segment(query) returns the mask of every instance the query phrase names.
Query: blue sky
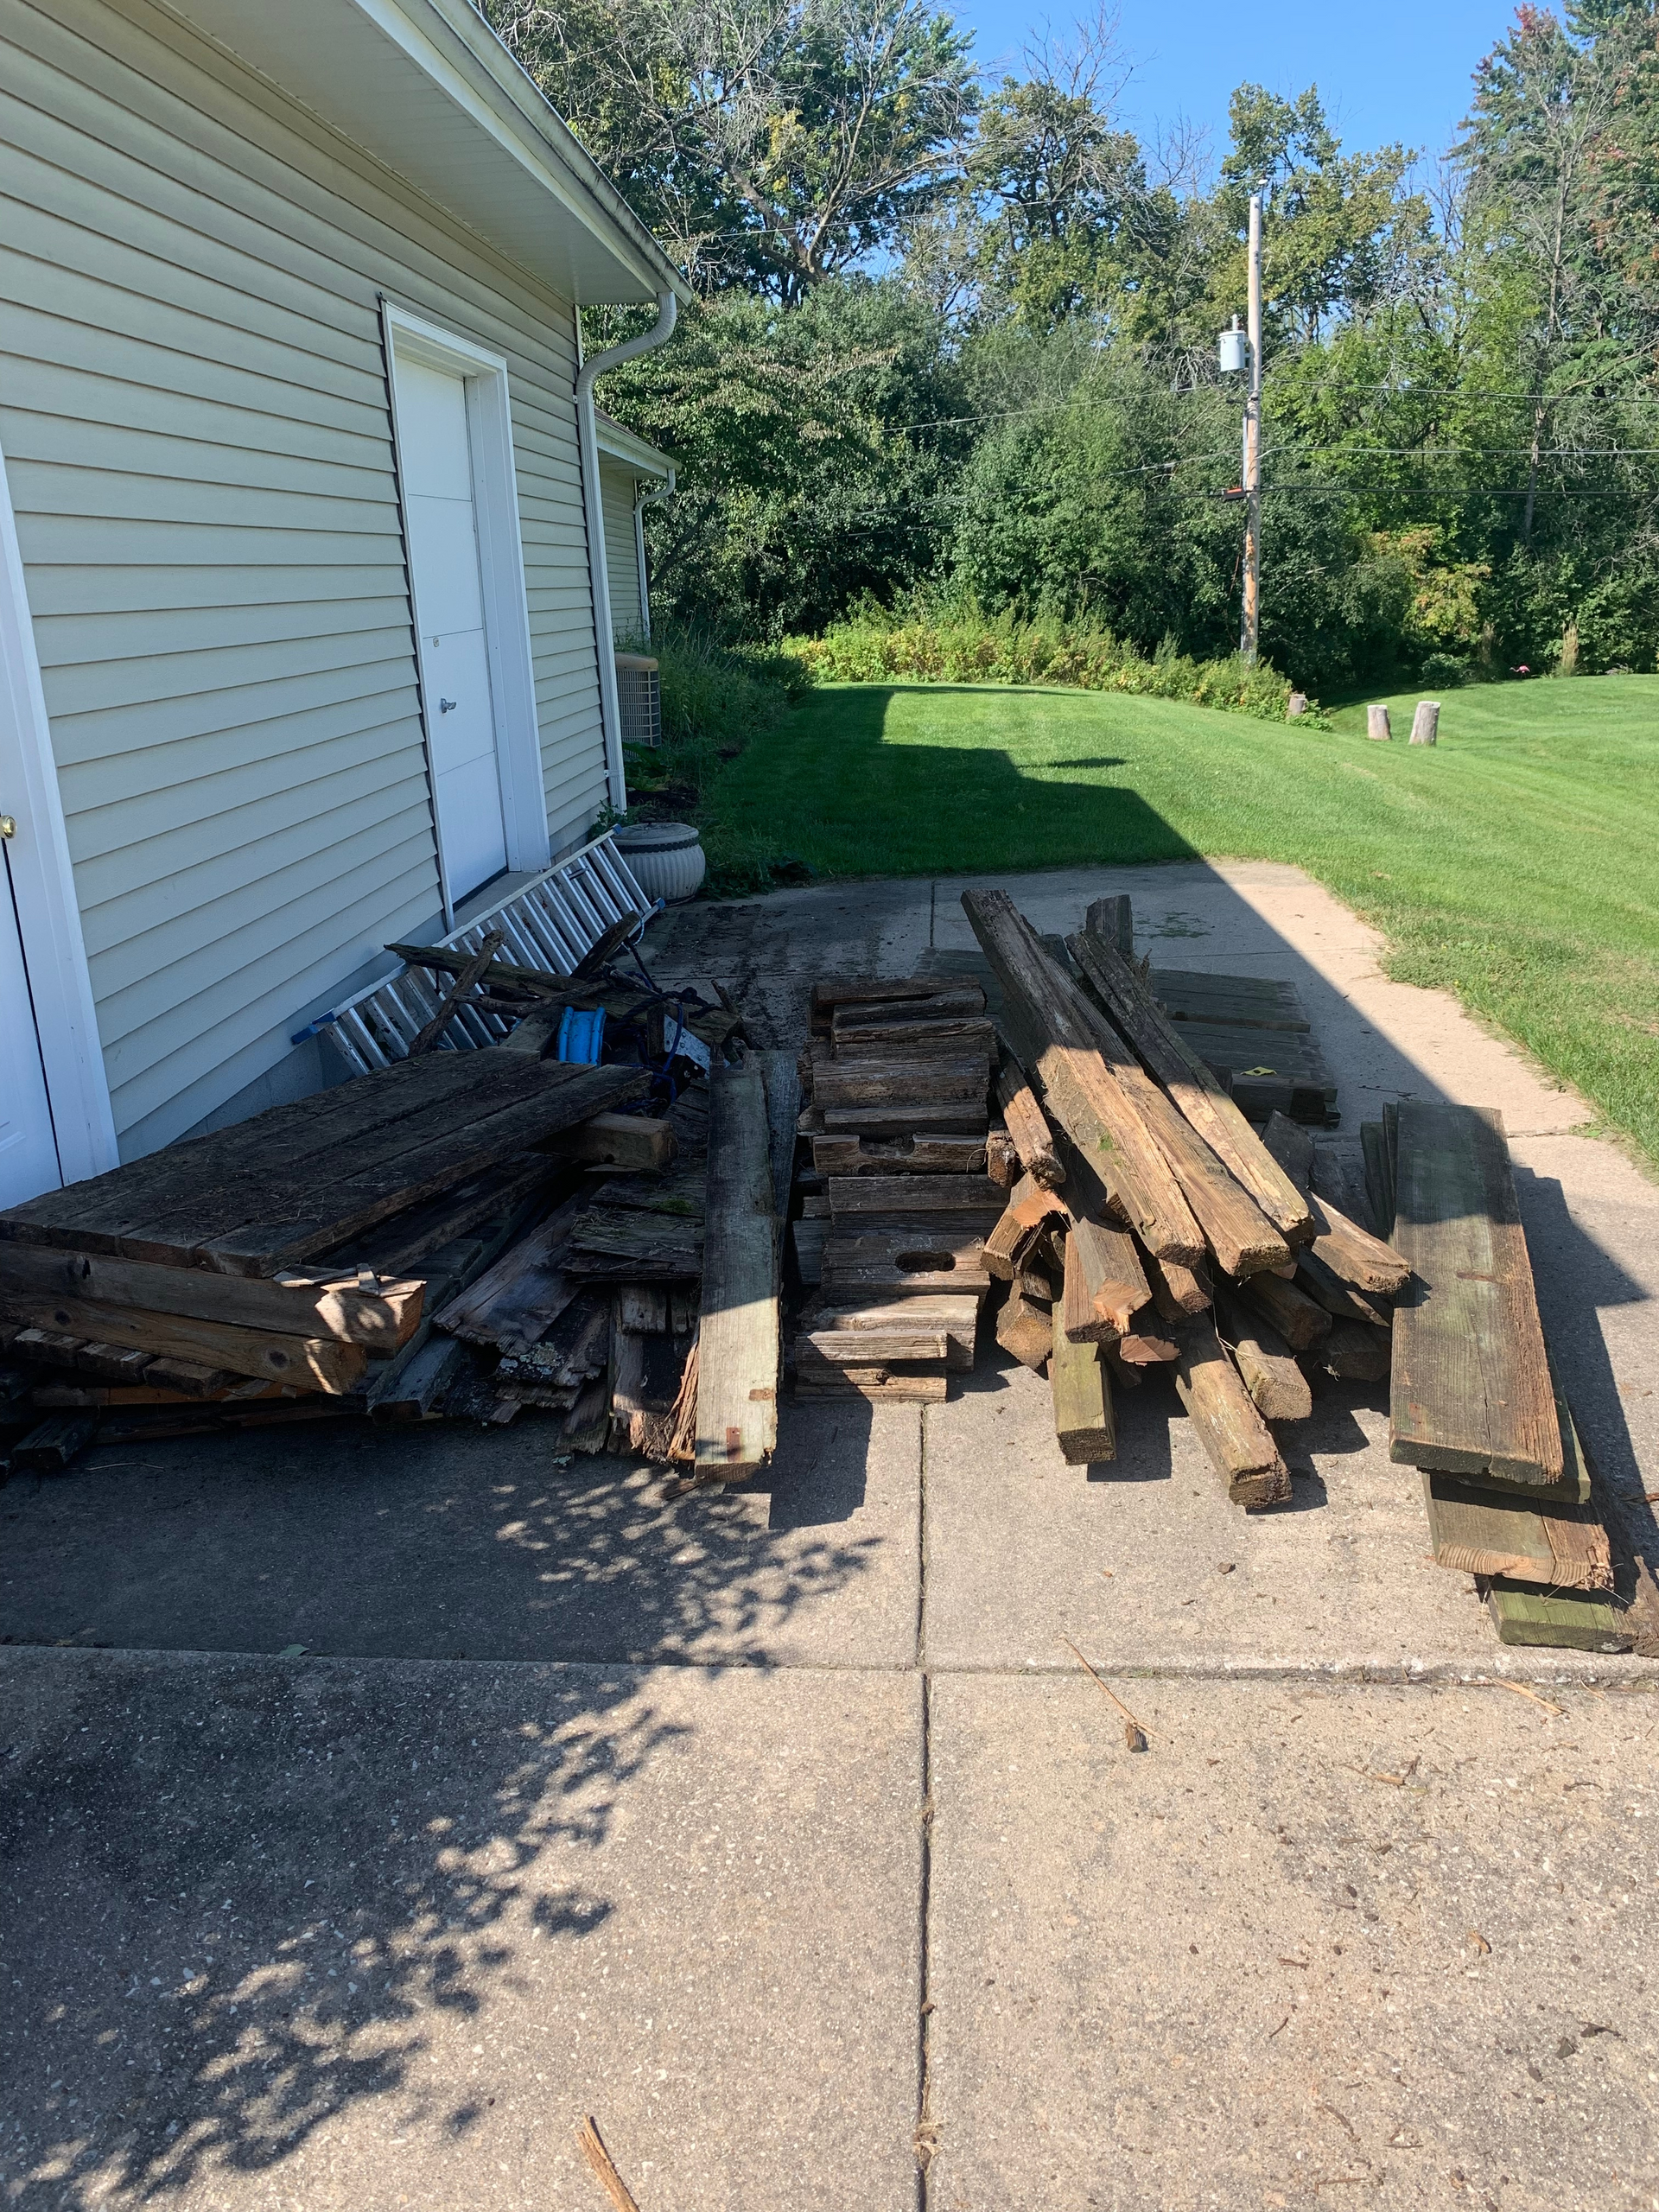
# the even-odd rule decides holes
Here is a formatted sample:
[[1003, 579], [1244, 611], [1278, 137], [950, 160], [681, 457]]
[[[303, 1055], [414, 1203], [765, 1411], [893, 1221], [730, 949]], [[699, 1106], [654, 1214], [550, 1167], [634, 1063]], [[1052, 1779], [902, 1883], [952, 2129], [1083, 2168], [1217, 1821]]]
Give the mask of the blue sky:
[[[1448, 144], [1466, 107], [1472, 69], [1512, 19], [1513, 6], [1500, 0], [1399, 0], [1385, 11], [1339, 0], [1274, 0], [1255, 8], [1211, 0], [1122, 0], [1121, 36], [1126, 54], [1137, 66], [1122, 102], [1124, 116], [1145, 134], [1181, 115], [1209, 131], [1215, 159], [1225, 149], [1227, 98], [1234, 86], [1248, 78], [1287, 95], [1315, 82], [1344, 143], [1351, 149], [1399, 139], [1434, 154]], [[1014, 59], [1044, 11], [1008, 0], [960, 0], [950, 12], [976, 33], [976, 50], [984, 63]], [[1058, 0], [1047, 19], [1062, 29], [1077, 10], [1072, 0]]]

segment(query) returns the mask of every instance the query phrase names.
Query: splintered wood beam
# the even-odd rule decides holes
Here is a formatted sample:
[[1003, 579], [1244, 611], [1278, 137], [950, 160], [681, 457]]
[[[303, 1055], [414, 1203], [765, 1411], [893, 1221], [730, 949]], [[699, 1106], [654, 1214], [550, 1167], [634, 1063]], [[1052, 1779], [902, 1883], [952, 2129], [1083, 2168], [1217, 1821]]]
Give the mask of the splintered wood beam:
[[1267, 1421], [1299, 1421], [1311, 1417], [1312, 1395], [1309, 1382], [1279, 1333], [1267, 1322], [1255, 1314], [1230, 1290], [1218, 1292], [1216, 1311], [1218, 1331], [1230, 1351], [1240, 1375], [1257, 1409]]
[[1066, 1223], [1066, 1206], [1054, 1193], [1041, 1187], [1027, 1174], [1014, 1187], [1007, 1204], [990, 1230], [984, 1244], [984, 1262], [991, 1273], [1010, 1281], [1016, 1275], [1021, 1262], [1049, 1222]]
[[1066, 1238], [1064, 1299], [1067, 1334], [1077, 1342], [1104, 1342], [1124, 1335], [1133, 1327], [1135, 1314], [1150, 1303], [1152, 1292], [1133, 1239], [1126, 1231], [1085, 1219], [1073, 1222]]
[[1338, 1275], [1312, 1248], [1304, 1248], [1299, 1252], [1296, 1286], [1338, 1320], [1349, 1320], [1385, 1328], [1390, 1326], [1391, 1311], [1389, 1300], [1374, 1294], [1369, 1296], [1355, 1289]]
[[1060, 1303], [1053, 1307], [1049, 1376], [1057, 1442], [1067, 1465], [1084, 1465], [1116, 1458], [1116, 1433], [1109, 1382], [1097, 1343], [1073, 1341], [1064, 1326]]
[[1271, 1433], [1217, 1337], [1213, 1319], [1207, 1314], [1191, 1322], [1183, 1332], [1174, 1375], [1177, 1391], [1215, 1467], [1227, 1483], [1230, 1499], [1243, 1507], [1259, 1507], [1287, 1501], [1291, 1495], [1290, 1476]]
[[766, 1090], [760, 1066], [752, 1059], [736, 1066], [718, 1061], [711, 1071], [695, 1458], [697, 1468], [710, 1474], [739, 1479], [764, 1465], [776, 1446], [779, 1352], [779, 1269]]
[[1288, 1243], [1300, 1243], [1311, 1233], [1306, 1192], [1274, 1159], [1230, 1096], [1159, 1004], [1143, 978], [1096, 924], [1096, 907], [1090, 907], [1084, 931], [1067, 944], [1088, 982], [1099, 995], [1101, 1003], [1185, 1116]]
[[1205, 1237], [1160, 1149], [1099, 1054], [1085, 1001], [1046, 953], [1035, 933], [1004, 893], [970, 890], [963, 893], [963, 907], [1003, 988], [1007, 1019], [1016, 1049], [1043, 1085], [1049, 1108], [1103, 1183], [1116, 1211], [1135, 1228], [1154, 1255], [1193, 1266], [1205, 1251]]
[[1006, 1129], [1018, 1155], [1022, 1171], [1046, 1189], [1058, 1189], [1065, 1180], [1065, 1166], [1056, 1151], [1048, 1125], [1019, 1060], [1005, 1049], [993, 1078], [993, 1094], [1003, 1113]]
[[1614, 1588], [1610, 1540], [1595, 1508], [1553, 1503], [1536, 1507], [1522, 1496], [1490, 1491], [1452, 1476], [1423, 1471], [1424, 1491], [1434, 1562], [1452, 1571], [1504, 1578], [1550, 1588], [1592, 1591]]

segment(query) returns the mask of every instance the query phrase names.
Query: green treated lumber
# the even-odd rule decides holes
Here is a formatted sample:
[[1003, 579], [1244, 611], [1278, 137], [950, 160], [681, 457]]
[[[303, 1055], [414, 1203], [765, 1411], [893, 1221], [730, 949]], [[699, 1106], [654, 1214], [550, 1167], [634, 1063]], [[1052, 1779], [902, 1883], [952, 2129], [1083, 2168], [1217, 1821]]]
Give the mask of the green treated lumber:
[[1496, 1579], [1484, 1586], [1488, 1610], [1500, 1643], [1512, 1646], [1535, 1646], [1611, 1653], [1630, 1650], [1636, 1639], [1625, 1612], [1605, 1598], [1588, 1592], [1547, 1592]]
[[1390, 1452], [1394, 1460], [1448, 1474], [1503, 1476], [1520, 1483], [1559, 1484], [1566, 1468], [1561, 1433], [1501, 1117], [1496, 1111], [1442, 1103], [1405, 1102], [1399, 1106], [1394, 1245], [1414, 1272], [1395, 1313]]
[[[1116, 1458], [1116, 1433], [1109, 1382], [1098, 1344], [1074, 1341], [1065, 1332], [1061, 1302], [1056, 1301], [1052, 1310], [1052, 1351], [1048, 1369], [1057, 1440], [1067, 1465], [1084, 1465]], [[1068, 1274], [1076, 1264], [1068, 1251]]]

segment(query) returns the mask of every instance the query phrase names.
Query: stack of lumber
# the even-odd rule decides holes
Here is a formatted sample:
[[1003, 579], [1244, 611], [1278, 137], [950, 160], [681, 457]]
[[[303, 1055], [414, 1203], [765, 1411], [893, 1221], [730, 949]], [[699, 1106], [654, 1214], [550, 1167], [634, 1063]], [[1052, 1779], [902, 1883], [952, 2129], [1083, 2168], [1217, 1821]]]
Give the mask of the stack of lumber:
[[797, 1320], [790, 1350], [795, 1393], [801, 1397], [861, 1396], [918, 1402], [944, 1398], [950, 1373], [972, 1367], [979, 1312], [990, 1285], [984, 1241], [1001, 1214], [1018, 1162], [1013, 1123], [991, 1130], [989, 1101], [998, 1044], [979, 984], [844, 977], [819, 979], [810, 993], [812, 1037], [798, 1066], [804, 1106], [798, 1124], [808, 1160], [799, 1179], [803, 1217], [794, 1224], [794, 1250], [803, 1283], [813, 1293]]
[[434, 1317], [454, 1370], [466, 1349], [474, 1364], [449, 1407], [503, 1426], [527, 1408], [557, 1415], [568, 1451], [613, 1450], [693, 1463], [700, 1476], [735, 1480], [756, 1471], [775, 1448], [779, 1347], [779, 1252], [772, 1122], [784, 1116], [787, 1148], [792, 1149], [796, 1078], [786, 1056], [776, 1056], [777, 1114], [760, 1058], [714, 1062], [708, 1082], [688, 1088], [663, 1120], [633, 1122], [631, 1142], [613, 1144], [608, 1170], [547, 1211]]
[[[561, 1184], [582, 1178], [584, 1159], [609, 1156], [632, 1123], [613, 1110], [646, 1088], [639, 1070], [569, 1066], [499, 1051], [416, 1057], [0, 1213], [0, 1324], [9, 1366], [29, 1374], [38, 1408], [71, 1427], [139, 1416], [174, 1427], [236, 1426], [352, 1411], [395, 1417], [424, 1352], [431, 1307], [491, 1261]], [[25, 1437], [22, 1465], [45, 1464], [50, 1441]]]
[[1080, 931], [1049, 944], [1001, 893], [969, 891], [962, 903], [998, 984], [1006, 1040], [1037, 1093], [1064, 1173], [1059, 1185], [1025, 1174], [985, 1247], [988, 1264], [1009, 1281], [996, 1332], [1004, 1347], [1050, 1377], [1059, 1447], [1074, 1462], [1114, 1455], [1113, 1387], [1137, 1387], [1148, 1371], [1164, 1366], [1236, 1503], [1254, 1508], [1287, 1500], [1291, 1480], [1271, 1424], [1303, 1419], [1312, 1410], [1308, 1365], [1346, 1375], [1387, 1373], [1390, 1303], [1408, 1274], [1400, 1256], [1310, 1185], [1307, 1134], [1278, 1116], [1262, 1137], [1124, 950], [1121, 901], [1096, 901]]
[[[1627, 1532], [1623, 1503], [1594, 1473], [1548, 1361], [1502, 1119], [1495, 1110], [1408, 1100], [1363, 1135], [1374, 1205], [1389, 1220], [1393, 1242], [1413, 1272], [1394, 1324], [1389, 1451], [1395, 1461], [1421, 1468], [1435, 1563], [1475, 1576], [1503, 1641], [1614, 1651], [1637, 1644], [1659, 1651], [1659, 1592], [1653, 1585], [1651, 1532]], [[1621, 1592], [1616, 1554], [1628, 1572]]]

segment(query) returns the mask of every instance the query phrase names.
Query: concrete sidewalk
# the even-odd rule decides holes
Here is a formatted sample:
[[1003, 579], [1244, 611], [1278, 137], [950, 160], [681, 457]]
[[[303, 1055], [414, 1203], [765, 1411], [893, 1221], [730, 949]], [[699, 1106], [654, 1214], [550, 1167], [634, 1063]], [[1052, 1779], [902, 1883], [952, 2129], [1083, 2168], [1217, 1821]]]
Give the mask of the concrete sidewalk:
[[[22, 2208], [604, 2207], [573, 2133], [592, 2111], [644, 2212], [772, 2206], [1017, 2212], [1037, 2207], [1487, 2206], [1649, 2212], [1659, 2202], [1659, 2047], [1650, 1998], [1659, 1666], [1499, 1647], [1467, 1582], [1430, 1566], [1416, 1477], [1388, 1463], [1384, 1394], [1333, 1388], [1291, 1443], [1294, 1506], [1250, 1517], [1232, 1510], [1161, 1377], [1122, 1400], [1120, 1458], [1092, 1471], [1060, 1464], [1038, 1379], [985, 1360], [954, 1401], [929, 1409], [791, 1408], [766, 1481], [683, 1498], [625, 1459], [556, 1460], [544, 1430], [318, 1431], [108, 1448], [57, 1480], [16, 1479], [0, 1495], [0, 1742], [5, 1745], [0, 2190]], [[1090, 898], [1127, 889], [1154, 962], [1294, 979], [1341, 1087], [1342, 1142], [1389, 1096], [1456, 1096], [1504, 1109], [1554, 1351], [1601, 1464], [1630, 1491], [1658, 1490], [1659, 1192], [1585, 1128], [1587, 1113], [1442, 998], [1387, 982], [1370, 931], [1294, 869], [1197, 865], [1003, 880], [1039, 927], [1074, 926]], [[907, 974], [925, 949], [969, 944], [954, 883], [798, 892], [670, 916], [646, 953], [663, 975], [718, 975], [791, 1041], [811, 974], [836, 967]], [[1061, 1639], [1080, 1645], [1147, 1729], [1144, 1756]]]

